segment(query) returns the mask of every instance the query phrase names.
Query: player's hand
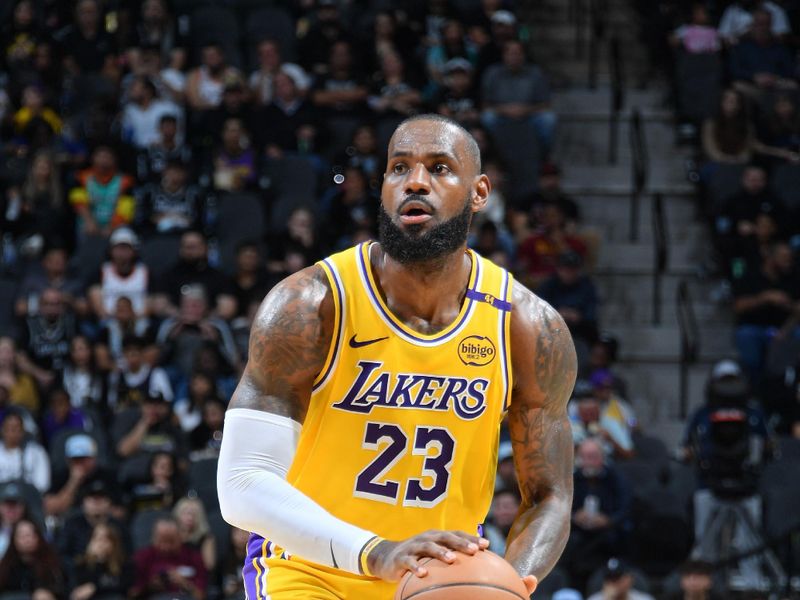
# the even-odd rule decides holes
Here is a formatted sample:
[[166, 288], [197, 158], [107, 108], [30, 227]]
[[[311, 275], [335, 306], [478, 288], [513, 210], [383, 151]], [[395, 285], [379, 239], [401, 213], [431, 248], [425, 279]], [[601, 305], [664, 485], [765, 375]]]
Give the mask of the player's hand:
[[534, 592], [538, 585], [538, 580], [534, 575], [529, 575], [522, 578], [522, 580], [526, 588], [529, 595]]
[[419, 577], [427, 576], [428, 570], [419, 564], [420, 560], [427, 557], [435, 558], [447, 563], [453, 563], [456, 558], [455, 551], [473, 555], [480, 550], [488, 548], [488, 540], [462, 532], [452, 531], [431, 530], [399, 542], [383, 540], [367, 556], [367, 566], [372, 575], [388, 581], [398, 581], [407, 570]]

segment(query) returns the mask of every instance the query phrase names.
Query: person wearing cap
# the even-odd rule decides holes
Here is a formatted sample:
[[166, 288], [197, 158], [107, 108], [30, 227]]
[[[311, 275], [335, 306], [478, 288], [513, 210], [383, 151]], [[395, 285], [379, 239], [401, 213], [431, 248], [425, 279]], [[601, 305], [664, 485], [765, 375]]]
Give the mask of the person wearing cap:
[[4, 556], [10, 542], [12, 532], [15, 525], [21, 520], [26, 518], [30, 518], [29, 511], [22, 488], [18, 482], [10, 482], [0, 487], [0, 560]]
[[46, 492], [50, 485], [51, 475], [49, 458], [44, 448], [36, 441], [32, 439], [27, 439], [23, 424], [23, 418], [18, 411], [11, 409], [6, 412], [0, 425], [0, 482], [15, 480], [32, 484], [41, 493]]
[[159, 124], [162, 117], [168, 114], [176, 117], [180, 124], [183, 118], [183, 109], [171, 101], [158, 98], [155, 84], [147, 77], [142, 75], [134, 78], [128, 93], [128, 101], [122, 106], [122, 135], [124, 140], [129, 142], [138, 149], [143, 149], [159, 140]]
[[117, 300], [122, 296], [130, 298], [138, 318], [147, 315], [147, 296], [149, 284], [149, 274], [147, 266], [137, 258], [137, 250], [139, 242], [138, 236], [128, 227], [120, 227], [111, 234], [109, 241], [109, 252], [110, 260], [102, 264], [88, 288], [88, 297], [91, 309], [100, 320], [108, 318], [114, 311]]
[[621, 559], [611, 557], [608, 561], [603, 572], [602, 587], [601, 591], [591, 595], [587, 600], [654, 600], [653, 596], [635, 589], [633, 573], [625, 562]]
[[518, 23], [515, 15], [511, 11], [502, 9], [494, 9], [488, 20], [488, 41], [480, 47], [477, 65], [478, 74], [482, 75], [488, 67], [502, 61], [502, 49], [506, 42], [519, 39]]
[[585, 353], [588, 353], [588, 346], [597, 336], [597, 313], [599, 300], [595, 285], [591, 278], [583, 272], [583, 257], [572, 249], [558, 254], [555, 272], [537, 288], [537, 294], [554, 307], [561, 314], [568, 326], [573, 337], [582, 339], [585, 345]]
[[481, 85], [484, 108], [481, 123], [491, 131], [503, 123], [508, 123], [531, 126], [535, 132], [543, 156], [548, 157], [552, 145], [558, 118], [550, 105], [550, 91], [549, 84], [543, 72], [538, 66], [527, 63], [523, 43], [517, 40], [512, 40], [505, 43], [501, 63], [490, 66], [483, 75]]
[[443, 69], [442, 86], [434, 102], [439, 113], [454, 119], [463, 124], [473, 124], [478, 122], [480, 115], [480, 109], [474, 81], [474, 67], [469, 61], [461, 57], [455, 57], [446, 62]]
[[616, 393], [614, 375], [608, 369], [596, 369], [590, 375], [588, 379], [594, 390], [594, 393], [604, 407], [604, 412], [608, 417], [617, 421], [624, 427], [628, 429], [631, 433], [638, 428], [638, 420], [632, 406], [620, 396]]
[[51, 489], [43, 496], [43, 507], [46, 516], [61, 518], [71, 509], [75, 507], [79, 499], [82, 486], [92, 482], [98, 479], [110, 486], [115, 480], [114, 474], [100, 466], [98, 459], [98, 450], [96, 441], [86, 433], [76, 433], [67, 438], [64, 448], [67, 469], [54, 471]]
[[77, 178], [78, 185], [69, 191], [69, 201], [78, 218], [78, 230], [80, 238], [99, 235], [106, 238], [118, 227], [128, 224], [134, 219], [135, 201], [131, 194], [134, 184], [134, 179], [119, 169], [116, 154], [110, 146], [100, 145], [92, 153], [90, 167], [78, 173]]

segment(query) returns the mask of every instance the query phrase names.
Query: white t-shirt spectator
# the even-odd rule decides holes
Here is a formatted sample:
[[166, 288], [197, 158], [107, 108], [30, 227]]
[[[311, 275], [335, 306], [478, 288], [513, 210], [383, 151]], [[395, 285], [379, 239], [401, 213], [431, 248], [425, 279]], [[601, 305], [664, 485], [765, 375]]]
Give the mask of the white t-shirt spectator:
[[0, 444], [0, 483], [12, 480], [20, 480], [31, 484], [42, 493], [48, 492], [50, 486], [51, 474], [49, 458], [43, 447], [33, 440], [29, 440], [20, 448], [7, 449], [4, 444]]
[[166, 115], [173, 115], [178, 119], [179, 137], [182, 122], [183, 112], [179, 106], [172, 102], [155, 98], [145, 110], [134, 102], [126, 104], [123, 111], [122, 121], [123, 135], [134, 145], [139, 148], [145, 148], [160, 141], [159, 125], [161, 118]]
[[[736, 3], [727, 7], [723, 14], [718, 27], [719, 34], [726, 39], [736, 39], [746, 34], [750, 28], [753, 20], [753, 14]], [[778, 5], [773, 2], [767, 1], [761, 4], [761, 7], [770, 12], [772, 19], [772, 33], [777, 36], [781, 36], [790, 33], [791, 29], [788, 18], [785, 11]]]
[[721, 47], [719, 33], [712, 27], [689, 24], [679, 27], [675, 32], [675, 36], [681, 41], [682, 45], [686, 51], [692, 54], [698, 54], [715, 53], [719, 51]]

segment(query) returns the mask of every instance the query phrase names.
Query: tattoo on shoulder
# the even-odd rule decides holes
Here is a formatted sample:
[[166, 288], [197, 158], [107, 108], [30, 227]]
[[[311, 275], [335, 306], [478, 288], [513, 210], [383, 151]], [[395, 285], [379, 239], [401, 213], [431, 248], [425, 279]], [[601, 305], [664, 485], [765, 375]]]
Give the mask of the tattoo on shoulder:
[[304, 413], [313, 381], [327, 357], [333, 326], [333, 312], [328, 281], [321, 267], [312, 267], [286, 279], [272, 290], [260, 307], [251, 329], [248, 364], [230, 406], [255, 409], [295, 417]]

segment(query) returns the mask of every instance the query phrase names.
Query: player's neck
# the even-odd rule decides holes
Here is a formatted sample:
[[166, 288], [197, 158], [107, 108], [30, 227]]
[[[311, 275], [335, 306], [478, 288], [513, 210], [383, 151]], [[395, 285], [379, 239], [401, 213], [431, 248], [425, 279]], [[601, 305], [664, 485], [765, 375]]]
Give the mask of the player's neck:
[[469, 280], [472, 264], [465, 247], [444, 257], [424, 263], [402, 264], [389, 257], [379, 245], [375, 244], [371, 253], [370, 261], [380, 292], [388, 306], [399, 313], [399, 317], [416, 317], [431, 321], [438, 321], [440, 317], [447, 321], [448, 313], [459, 310], [464, 297]]

